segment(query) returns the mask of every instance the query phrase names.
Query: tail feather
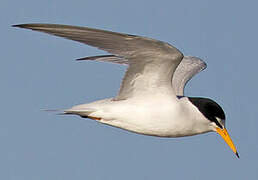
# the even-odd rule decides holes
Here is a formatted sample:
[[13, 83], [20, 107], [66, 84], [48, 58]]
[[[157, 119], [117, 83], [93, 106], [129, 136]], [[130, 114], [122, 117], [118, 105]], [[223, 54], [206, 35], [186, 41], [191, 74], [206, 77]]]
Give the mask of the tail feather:
[[56, 112], [56, 115], [64, 115], [65, 114], [64, 111], [66, 109], [42, 109], [42, 111], [48, 112], [52, 112], [50, 113], [55, 112]]
[[86, 117], [90, 114], [96, 111], [96, 109], [90, 108], [70, 108], [72, 109], [67, 109], [63, 111], [63, 114], [66, 115], [72, 114], [81, 116], [85, 117], [84, 116]]
[[73, 108], [69, 109], [42, 109], [43, 111], [50, 112], [56, 112], [56, 115], [78, 115], [84, 118], [87, 118], [90, 113], [91, 115], [91, 113], [96, 111], [96, 109], [90, 108], [82, 108], [80, 109], [76, 108]]
[[64, 109], [41, 109], [42, 111], [51, 112], [58, 112], [66, 110]]

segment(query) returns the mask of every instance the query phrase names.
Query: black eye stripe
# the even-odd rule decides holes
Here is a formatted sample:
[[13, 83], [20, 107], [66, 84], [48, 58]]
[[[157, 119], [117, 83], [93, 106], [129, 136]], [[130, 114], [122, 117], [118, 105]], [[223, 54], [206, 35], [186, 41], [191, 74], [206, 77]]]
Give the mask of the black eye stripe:
[[210, 99], [204, 98], [196, 98], [188, 97], [188, 98], [193, 105], [197, 107], [202, 114], [209, 120], [212, 122], [214, 122], [219, 128], [223, 129], [223, 125], [225, 124], [221, 124], [217, 119], [217, 118], [221, 119], [222, 122], [225, 122], [225, 115], [223, 110], [217, 103]]
[[[215, 117], [213, 122], [215, 122], [215, 123], [219, 128], [223, 129], [223, 127]], [[211, 119], [211, 121], [212, 121], [212, 120]]]

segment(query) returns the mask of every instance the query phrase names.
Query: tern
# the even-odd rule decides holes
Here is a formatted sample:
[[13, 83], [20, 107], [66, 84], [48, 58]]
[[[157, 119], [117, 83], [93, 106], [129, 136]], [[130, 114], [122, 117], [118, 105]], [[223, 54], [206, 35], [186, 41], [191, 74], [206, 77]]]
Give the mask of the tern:
[[170, 44], [157, 40], [145, 37], [120, 33], [92, 28], [66, 25], [50, 24], [20, 24], [13, 27], [24, 28], [42, 32], [72, 40], [96, 47], [111, 54], [108, 55], [94, 56], [77, 59], [80, 60], [91, 60], [108, 62], [128, 65], [128, 66], [117, 97], [100, 100], [85, 104], [77, 105], [63, 111], [63, 114], [72, 114], [95, 120], [101, 123], [109, 125], [133, 132], [146, 135], [162, 137], [177, 137], [190, 136], [210, 132], [216, 132], [221, 136], [239, 159], [238, 152], [225, 127], [225, 114], [221, 106], [211, 99], [200, 97], [190, 97], [184, 96], [184, 88], [187, 82], [196, 74], [206, 68], [206, 63], [197, 57], [185, 56], [177, 49]]

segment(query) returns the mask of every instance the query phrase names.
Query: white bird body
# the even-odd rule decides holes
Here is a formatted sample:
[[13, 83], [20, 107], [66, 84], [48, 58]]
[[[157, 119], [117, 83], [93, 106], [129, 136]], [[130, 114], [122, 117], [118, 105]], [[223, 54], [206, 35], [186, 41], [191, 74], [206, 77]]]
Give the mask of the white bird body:
[[212, 131], [218, 132], [228, 144], [234, 152], [238, 156], [236, 149], [224, 126], [225, 120], [225, 115], [223, 110], [217, 103], [210, 99], [206, 98], [184, 97], [184, 88], [187, 82], [197, 73], [206, 68], [206, 64], [200, 59], [195, 57], [185, 56], [177, 49], [168, 43], [144, 37], [84, 27], [50, 24], [22, 24], [14, 26], [35, 30], [77, 41], [89, 45], [99, 48], [113, 54], [114, 55], [95, 56], [78, 59], [79, 60], [92, 60], [109, 62], [128, 65], [128, 68], [122, 82], [118, 95], [113, 98], [96, 101], [91, 103], [74, 106], [72, 108], [64, 110], [64, 114], [74, 114], [86, 118], [94, 119], [101, 123], [113, 126], [141, 134], [163, 137], [178, 137], [194, 135]]
[[112, 99], [108, 99], [97, 101], [87, 104], [78, 105], [71, 108], [72, 109], [65, 110], [65, 112], [87, 117], [93, 117], [100, 118], [99, 122], [134, 132], [141, 134], [164, 137], [177, 137], [194, 135], [211, 131], [214, 129], [211, 125], [209, 130], [207, 127], [209, 122], [204, 118], [200, 118], [201, 115], [197, 108], [196, 108], [189, 102], [187, 96], [174, 101], [169, 100], [164, 94], [154, 94], [156, 95], [145, 96], [118, 101]]

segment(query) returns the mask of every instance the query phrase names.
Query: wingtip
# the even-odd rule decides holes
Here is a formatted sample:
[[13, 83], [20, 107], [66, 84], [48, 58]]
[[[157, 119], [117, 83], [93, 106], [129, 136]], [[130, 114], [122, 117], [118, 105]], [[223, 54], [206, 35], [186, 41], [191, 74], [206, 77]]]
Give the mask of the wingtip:
[[44, 25], [42, 24], [33, 23], [29, 24], [16, 24], [11, 26], [14, 27], [22, 28], [27, 29], [32, 29], [33, 30], [34, 29], [35, 30], [41, 27], [42, 26]]
[[28, 24], [14, 24], [16, 25], [12, 25], [12, 27], [26, 28]]
[[88, 60], [90, 59], [86, 57], [85, 57], [81, 58], [74, 59], [77, 61]]

